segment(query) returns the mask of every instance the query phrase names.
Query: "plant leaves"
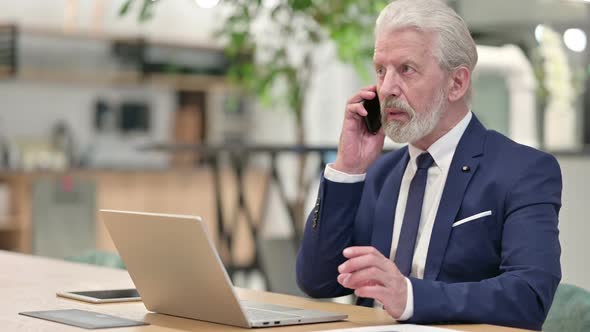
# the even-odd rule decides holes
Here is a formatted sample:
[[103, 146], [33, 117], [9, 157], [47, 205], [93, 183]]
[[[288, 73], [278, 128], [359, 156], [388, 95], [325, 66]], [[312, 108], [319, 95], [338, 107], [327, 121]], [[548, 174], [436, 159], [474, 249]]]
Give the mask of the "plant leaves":
[[123, 16], [127, 14], [128, 13], [132, 3], [133, 3], [133, 0], [126, 0], [120, 8], [119, 12], [119, 16]]

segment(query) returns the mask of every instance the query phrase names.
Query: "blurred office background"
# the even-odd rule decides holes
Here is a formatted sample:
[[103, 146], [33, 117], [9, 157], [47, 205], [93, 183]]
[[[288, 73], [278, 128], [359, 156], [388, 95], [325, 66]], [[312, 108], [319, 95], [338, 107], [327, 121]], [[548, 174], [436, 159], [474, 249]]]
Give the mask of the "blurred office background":
[[[339, 56], [339, 48], [327, 35], [311, 49], [315, 66], [301, 98], [301, 117], [298, 123], [291, 100], [247, 92], [229, 78], [232, 58], [224, 51], [224, 39], [215, 35], [231, 12], [231, 0], [157, 0], [142, 17], [143, 0], [135, 0], [123, 16], [123, 0], [0, 0], [0, 249], [117, 266], [116, 251], [96, 211], [101, 208], [202, 215], [236, 284], [295, 294], [294, 259], [305, 217], [301, 213], [314, 205], [319, 171], [335, 156], [345, 100], [372, 79]], [[590, 289], [590, 269], [582, 258], [589, 250], [590, 223], [586, 220], [590, 183], [590, 57], [586, 38], [590, 30], [590, 1], [531, 0], [508, 1], [456, 0], [448, 2], [466, 19], [480, 48], [480, 62], [476, 71], [473, 110], [487, 126], [524, 143], [555, 153], [562, 167], [564, 186], [560, 226], [562, 250], [563, 281]], [[296, 1], [264, 0], [265, 13], [252, 27], [259, 38], [274, 41], [273, 9]], [[306, 157], [306, 166], [300, 171], [301, 157]], [[302, 53], [295, 43], [290, 51]], [[397, 148], [388, 141], [387, 148]]]

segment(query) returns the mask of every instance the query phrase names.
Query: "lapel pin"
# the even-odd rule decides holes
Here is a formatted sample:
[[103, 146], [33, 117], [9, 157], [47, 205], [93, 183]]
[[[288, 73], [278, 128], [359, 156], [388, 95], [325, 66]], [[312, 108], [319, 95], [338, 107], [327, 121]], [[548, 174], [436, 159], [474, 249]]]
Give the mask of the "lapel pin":
[[462, 172], [468, 172], [470, 171], [470, 167], [468, 166], [463, 166], [462, 168]]

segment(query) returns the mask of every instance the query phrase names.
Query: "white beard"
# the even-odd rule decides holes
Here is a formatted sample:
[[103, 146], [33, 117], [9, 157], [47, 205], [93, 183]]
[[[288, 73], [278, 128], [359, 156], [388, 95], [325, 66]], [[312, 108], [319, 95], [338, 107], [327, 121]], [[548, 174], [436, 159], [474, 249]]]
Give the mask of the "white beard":
[[438, 123], [445, 109], [445, 102], [446, 96], [443, 90], [439, 90], [433, 101], [429, 106], [427, 112], [418, 113], [405, 101], [397, 99], [387, 99], [381, 104], [381, 109], [394, 108], [404, 111], [409, 115], [410, 119], [407, 123], [393, 120], [387, 122], [387, 114], [382, 112], [382, 118], [383, 128], [386, 136], [395, 142], [402, 143], [415, 142], [431, 133]]

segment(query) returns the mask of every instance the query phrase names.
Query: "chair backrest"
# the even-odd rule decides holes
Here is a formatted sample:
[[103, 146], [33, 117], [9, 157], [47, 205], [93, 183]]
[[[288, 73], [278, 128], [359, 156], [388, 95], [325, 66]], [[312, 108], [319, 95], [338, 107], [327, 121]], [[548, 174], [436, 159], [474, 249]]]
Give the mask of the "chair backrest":
[[32, 254], [60, 259], [93, 249], [96, 245], [96, 227], [97, 184], [94, 180], [75, 177], [67, 181], [57, 176], [55, 177], [39, 177], [32, 181], [32, 206], [31, 210], [32, 228]]
[[560, 284], [555, 295], [552, 306], [550, 310], [547, 318], [543, 326], [543, 331], [550, 332], [565, 332], [590, 331], [590, 292], [577, 286], [566, 284]]

